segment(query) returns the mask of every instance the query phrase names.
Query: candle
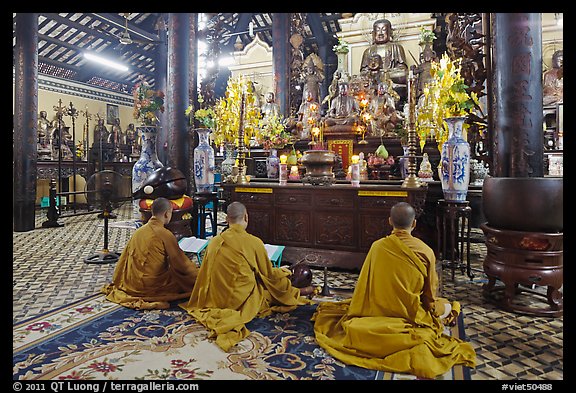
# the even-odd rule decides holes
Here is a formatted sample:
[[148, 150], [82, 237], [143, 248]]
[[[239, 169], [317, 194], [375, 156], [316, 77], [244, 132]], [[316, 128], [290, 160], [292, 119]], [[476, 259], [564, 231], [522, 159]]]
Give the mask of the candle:
[[281, 155], [280, 158], [280, 163], [283, 164], [287, 164], [287, 156], [285, 155]]
[[290, 169], [289, 179], [293, 180], [297, 180], [300, 179], [299, 171], [298, 170], [298, 166], [294, 165], [290, 167], [292, 168]]
[[283, 186], [287, 184], [288, 177], [287, 168], [287, 164], [281, 162], [279, 165], [279, 184]]
[[354, 164], [358, 164], [359, 162], [359, 155], [353, 155], [351, 158], [352, 163]]

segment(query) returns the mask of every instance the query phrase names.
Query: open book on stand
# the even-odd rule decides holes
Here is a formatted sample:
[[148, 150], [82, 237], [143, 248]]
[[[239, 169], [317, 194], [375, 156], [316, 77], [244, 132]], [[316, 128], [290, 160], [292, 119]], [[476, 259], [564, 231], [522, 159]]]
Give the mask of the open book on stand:
[[209, 241], [208, 239], [204, 239], [193, 237], [184, 237], [180, 239], [179, 244], [180, 248], [185, 252], [198, 253], [204, 249]]

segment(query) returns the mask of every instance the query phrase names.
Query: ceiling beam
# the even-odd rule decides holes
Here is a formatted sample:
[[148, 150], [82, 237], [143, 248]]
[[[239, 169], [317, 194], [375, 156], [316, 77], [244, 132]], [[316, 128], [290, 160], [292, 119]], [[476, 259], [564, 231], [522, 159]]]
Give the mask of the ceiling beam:
[[[57, 14], [53, 13], [41, 14], [46, 17], [53, 20], [58, 23], [74, 28], [85, 33], [90, 36], [104, 40], [110, 43], [111, 46], [121, 45], [118, 40], [118, 38], [112, 36], [112, 34], [109, 35], [89, 26], [90, 23], [83, 25], [77, 22], [64, 18]], [[136, 44], [130, 44], [130, 49], [144, 56], [153, 58], [150, 54], [150, 52], [141, 50]]]
[[[96, 17], [102, 21], [106, 22], [115, 26], [121, 30], [126, 30], [126, 19], [116, 14], [108, 13], [91, 13]], [[152, 42], [159, 41], [159, 36], [150, 33], [133, 25], [128, 20], [128, 31]]]

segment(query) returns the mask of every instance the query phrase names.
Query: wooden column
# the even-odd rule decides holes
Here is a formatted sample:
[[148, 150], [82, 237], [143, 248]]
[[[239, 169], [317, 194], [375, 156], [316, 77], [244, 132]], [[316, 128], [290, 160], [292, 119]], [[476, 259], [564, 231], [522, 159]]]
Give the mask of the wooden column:
[[[190, 40], [189, 38], [188, 49], [188, 105], [193, 105], [193, 111], [199, 109], [198, 96], [198, 21], [199, 13], [190, 13], [189, 18]], [[192, 195], [195, 191], [193, 156], [194, 148], [199, 144], [199, 138], [196, 132], [189, 130], [194, 127], [189, 127], [187, 139], [188, 148], [187, 151], [187, 162], [185, 166], [186, 171], [183, 172], [188, 180], [188, 195]], [[187, 125], [191, 124], [189, 118]]]
[[15, 31], [16, 41], [14, 52], [15, 60], [15, 85], [13, 133], [13, 230], [19, 232], [34, 230], [35, 224], [36, 178], [37, 156], [38, 84], [38, 13], [18, 13], [16, 17]]
[[492, 86], [490, 106], [491, 111], [490, 127], [493, 131], [492, 140], [493, 162], [493, 177], [541, 177], [545, 174], [543, 170], [542, 89], [542, 34], [540, 13], [496, 13], [491, 15], [492, 59]]
[[187, 133], [188, 129], [188, 119], [185, 114], [188, 103], [188, 53], [190, 22], [188, 13], [170, 13], [168, 19], [168, 81], [166, 107], [168, 120], [167, 141], [168, 146], [167, 157], [167, 165], [178, 169], [185, 173], [187, 172], [185, 158], [188, 157], [187, 151], [189, 146]]
[[[156, 23], [159, 39], [163, 43], [156, 45], [156, 51], [155, 88], [160, 90], [167, 94], [168, 86], [167, 80], [168, 76], [167, 69], [167, 62], [168, 56], [167, 45], [167, 14], [164, 13], [160, 15]], [[160, 121], [160, 128], [157, 137], [156, 143], [158, 159], [166, 166], [167, 160], [167, 148], [163, 147], [168, 145], [167, 141], [168, 135], [168, 124], [169, 124], [167, 112], [162, 113], [158, 111], [158, 117]], [[165, 109], [167, 106], [167, 100], [165, 100]]]
[[273, 13], [272, 16], [273, 64], [274, 93], [282, 115], [286, 117], [290, 115], [289, 89], [290, 85], [290, 69], [289, 65], [290, 53], [290, 44], [288, 40], [290, 36], [290, 23], [291, 13]]

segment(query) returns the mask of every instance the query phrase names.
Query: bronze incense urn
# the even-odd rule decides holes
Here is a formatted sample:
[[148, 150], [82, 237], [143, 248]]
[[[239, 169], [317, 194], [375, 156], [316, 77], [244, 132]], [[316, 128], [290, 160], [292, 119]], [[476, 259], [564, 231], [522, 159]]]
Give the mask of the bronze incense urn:
[[327, 150], [307, 150], [300, 159], [300, 163], [304, 166], [306, 170], [305, 174], [302, 178], [303, 183], [308, 183], [314, 185], [322, 185], [327, 186], [333, 184], [335, 181], [335, 177], [332, 170], [333, 166], [336, 162], [336, 156], [334, 152]]

